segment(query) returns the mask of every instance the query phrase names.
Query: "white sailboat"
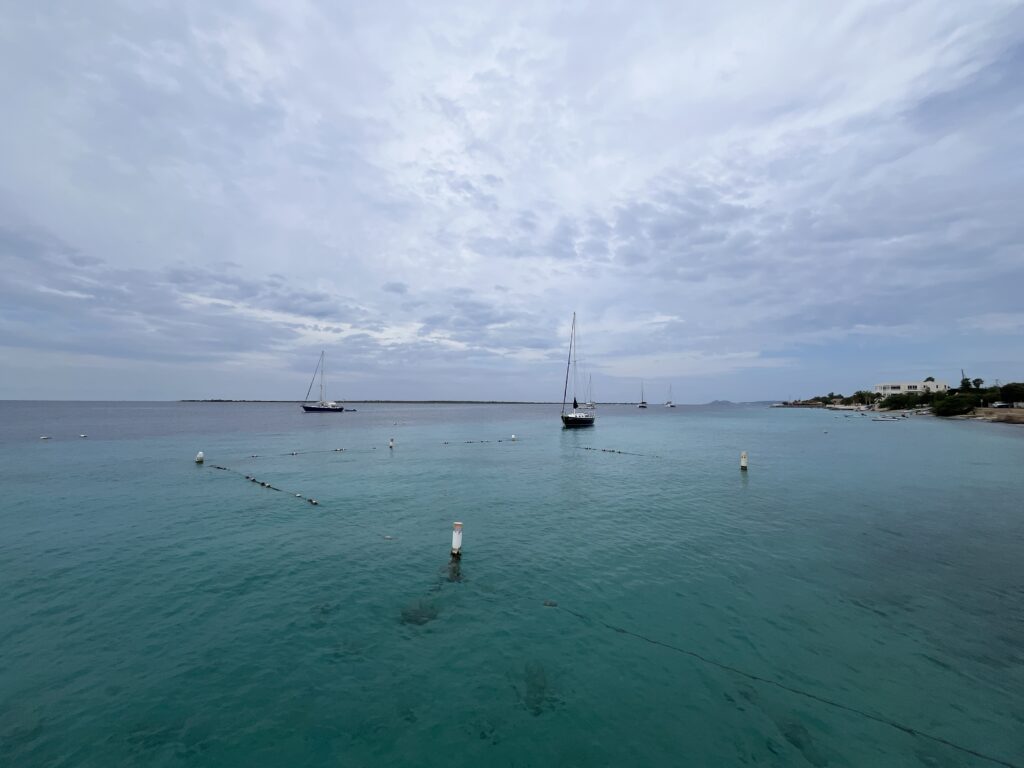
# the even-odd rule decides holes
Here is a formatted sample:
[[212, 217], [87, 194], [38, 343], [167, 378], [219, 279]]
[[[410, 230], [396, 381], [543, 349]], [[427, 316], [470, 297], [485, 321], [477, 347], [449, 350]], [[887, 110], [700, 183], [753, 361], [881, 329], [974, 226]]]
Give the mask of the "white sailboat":
[[649, 407], [644, 397], [644, 388], [643, 381], [641, 381], [641, 396], [640, 401], [638, 404], [638, 408], [645, 409]]
[[592, 375], [588, 377], [587, 397], [587, 401], [583, 404], [585, 408], [594, 408], [596, 404], [593, 398], [592, 387]]
[[[564, 427], [573, 428], [593, 426], [596, 420], [596, 409], [592, 403], [587, 403], [580, 407], [576, 395], [576, 348], [575, 344], [576, 326], [576, 317], [574, 312], [572, 325], [562, 406], [561, 419]], [[571, 411], [567, 412], [566, 407], [570, 368], [573, 372], [574, 393]]]
[[673, 401], [672, 396], [672, 386], [670, 383], [668, 393], [668, 398], [665, 404], [665, 407], [672, 408], [676, 407]]
[[[343, 404], [333, 401], [327, 400], [325, 396], [325, 385], [324, 381], [325, 377], [325, 352], [322, 351], [312, 379], [303, 402], [302, 407], [305, 412], [329, 412], [340, 413], [345, 411]], [[308, 404], [309, 395], [312, 389], [313, 384], [316, 380], [318, 370], [320, 375], [320, 398], [318, 402], [312, 405]]]

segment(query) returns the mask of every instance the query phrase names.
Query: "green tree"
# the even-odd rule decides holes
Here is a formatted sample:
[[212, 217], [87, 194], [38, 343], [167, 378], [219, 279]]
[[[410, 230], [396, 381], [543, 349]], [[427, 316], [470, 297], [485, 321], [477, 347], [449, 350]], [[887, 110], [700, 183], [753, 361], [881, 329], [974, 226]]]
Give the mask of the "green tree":
[[961, 379], [959, 390], [962, 392], [969, 392], [972, 386], [969, 378], [965, 376]]
[[975, 390], [980, 390], [984, 382], [984, 380], [980, 378], [976, 378], [971, 381]]
[[919, 396], [915, 393], [892, 394], [882, 400], [878, 407], [884, 410], [903, 409], [910, 409], [919, 406]]
[[1000, 387], [1000, 392], [999, 396], [1002, 401], [1010, 403], [1019, 402], [1024, 402], [1024, 383], [1009, 383]]
[[935, 380], [933, 376], [930, 376], [926, 378], [923, 380], [926, 382], [934, 382]]
[[873, 403], [876, 399], [876, 395], [870, 391], [859, 390], [854, 393], [852, 400], [857, 404], [865, 405]]
[[971, 412], [978, 404], [978, 399], [975, 395], [958, 393], [958, 394], [947, 396], [943, 398], [936, 399], [933, 405], [933, 413], [937, 416], [941, 416], [945, 417], [965, 414]]

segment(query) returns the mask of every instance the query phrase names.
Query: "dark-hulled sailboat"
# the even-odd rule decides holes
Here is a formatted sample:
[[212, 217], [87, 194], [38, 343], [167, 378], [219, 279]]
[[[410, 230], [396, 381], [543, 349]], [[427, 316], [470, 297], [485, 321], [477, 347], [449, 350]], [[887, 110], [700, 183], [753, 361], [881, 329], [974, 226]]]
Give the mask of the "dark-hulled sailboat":
[[[325, 399], [324, 369], [325, 367], [325, 352], [322, 351], [316, 368], [305, 398], [301, 406], [305, 412], [324, 412], [339, 413], [344, 412], [344, 404], [333, 401], [329, 401]], [[320, 400], [314, 404], [309, 404], [308, 400], [313, 384], [316, 380], [318, 371], [320, 375]]]
[[[575, 335], [576, 321], [575, 312], [573, 314], [572, 326], [562, 406], [561, 419], [564, 427], [569, 428], [586, 427], [593, 426], [596, 420], [596, 409], [593, 403], [588, 402], [581, 407], [578, 402], [575, 391], [576, 385], [576, 356]], [[572, 402], [572, 411], [566, 412], [566, 406], [570, 368], [573, 372], [574, 394]]]

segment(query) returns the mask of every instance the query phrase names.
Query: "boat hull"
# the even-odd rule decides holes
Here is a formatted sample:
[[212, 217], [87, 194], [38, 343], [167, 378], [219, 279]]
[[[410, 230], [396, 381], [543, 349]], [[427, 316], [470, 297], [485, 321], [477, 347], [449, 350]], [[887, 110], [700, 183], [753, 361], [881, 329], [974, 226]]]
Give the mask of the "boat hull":
[[345, 410], [343, 406], [332, 407], [313, 405], [304, 405], [302, 407], [305, 412], [332, 413], [341, 413]]
[[589, 415], [561, 414], [563, 426], [567, 428], [577, 428], [593, 426], [596, 420], [595, 416]]

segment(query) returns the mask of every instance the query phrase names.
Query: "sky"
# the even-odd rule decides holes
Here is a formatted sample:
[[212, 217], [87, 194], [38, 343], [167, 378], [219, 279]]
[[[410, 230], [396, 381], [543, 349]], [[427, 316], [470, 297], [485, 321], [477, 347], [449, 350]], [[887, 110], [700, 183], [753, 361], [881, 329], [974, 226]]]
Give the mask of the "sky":
[[561, 400], [572, 315], [577, 314], [580, 376], [592, 381], [596, 400], [614, 401], [663, 400], [671, 384], [676, 402], [775, 400], [865, 389], [886, 380], [982, 378], [991, 383], [1024, 380], [1024, 3], [1004, 0], [917, 2], [481, 2], [5, 2], [0, 15], [0, 399], [302, 398], [323, 348], [332, 398]]

